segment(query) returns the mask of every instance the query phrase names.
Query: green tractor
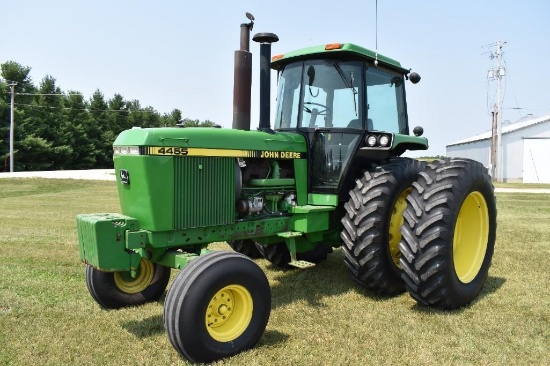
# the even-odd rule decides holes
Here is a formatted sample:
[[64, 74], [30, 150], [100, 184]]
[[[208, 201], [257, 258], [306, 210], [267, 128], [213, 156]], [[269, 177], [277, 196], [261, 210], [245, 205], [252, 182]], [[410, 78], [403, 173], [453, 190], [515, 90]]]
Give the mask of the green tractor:
[[[208, 362], [230, 356], [254, 346], [265, 331], [271, 309], [271, 293], [267, 277], [251, 257], [262, 257], [281, 267], [309, 268], [326, 259], [333, 249], [341, 247], [345, 264], [354, 280], [376, 294], [393, 295], [406, 291], [421, 304], [449, 310], [468, 304], [478, 295], [487, 277], [495, 243], [496, 215], [494, 189], [486, 169], [475, 161], [454, 158], [427, 163], [400, 156], [407, 150], [425, 150], [429, 145], [419, 126], [409, 133], [404, 83], [420, 81], [420, 76], [402, 67], [397, 61], [353, 44], [339, 43], [306, 48], [271, 58], [271, 44], [279, 39], [273, 33], [259, 33], [252, 38], [260, 44], [260, 129], [250, 132], [251, 56], [248, 47], [253, 22], [241, 24], [241, 49], [236, 51], [233, 128], [135, 128], [121, 132], [114, 144], [114, 162], [122, 214], [109, 213], [77, 215], [77, 226], [81, 261], [86, 262], [86, 283], [92, 297], [104, 308], [114, 309], [158, 300], [166, 291], [172, 268], [180, 270], [167, 293], [164, 306], [164, 326], [171, 343], [181, 356], [195, 362]], [[277, 105], [273, 129], [270, 124], [270, 68], [278, 72]], [[208, 251], [209, 243], [227, 241], [235, 251]]]

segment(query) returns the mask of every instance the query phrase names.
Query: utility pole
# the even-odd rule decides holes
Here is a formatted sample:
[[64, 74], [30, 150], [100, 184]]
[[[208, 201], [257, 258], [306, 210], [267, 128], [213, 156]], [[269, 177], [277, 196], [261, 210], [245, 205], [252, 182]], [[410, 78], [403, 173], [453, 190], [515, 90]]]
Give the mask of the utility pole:
[[[490, 59], [497, 58], [497, 68], [489, 70], [488, 78], [492, 80], [497, 79], [497, 100], [493, 107], [492, 118], [491, 152], [490, 156], [491, 160], [492, 175], [493, 181], [503, 182], [503, 171], [504, 167], [502, 143], [502, 79], [505, 75], [505, 70], [502, 66], [502, 50], [503, 46], [506, 42], [497, 41], [496, 44], [496, 53], [491, 52]], [[490, 46], [495, 46], [494, 44]]]
[[503, 44], [499, 41], [497, 41], [497, 83], [497, 133], [498, 137], [497, 154], [498, 171], [497, 178], [497, 182], [502, 183], [503, 181], [503, 162], [502, 139], [502, 96], [501, 92], [502, 78], [505, 75], [504, 68], [502, 68], [502, 50]]
[[497, 120], [498, 112], [496, 103], [493, 106], [492, 118], [491, 139], [490, 161], [491, 163], [491, 176], [493, 181], [496, 181], [497, 161], [497, 137], [498, 139], [497, 130], [497, 124], [498, 126]]
[[11, 100], [10, 121], [10, 172], [14, 172], [14, 154], [13, 150], [14, 140], [14, 103], [15, 93], [14, 88], [17, 83], [13, 82], [12, 83], [7, 85], [11, 87]]

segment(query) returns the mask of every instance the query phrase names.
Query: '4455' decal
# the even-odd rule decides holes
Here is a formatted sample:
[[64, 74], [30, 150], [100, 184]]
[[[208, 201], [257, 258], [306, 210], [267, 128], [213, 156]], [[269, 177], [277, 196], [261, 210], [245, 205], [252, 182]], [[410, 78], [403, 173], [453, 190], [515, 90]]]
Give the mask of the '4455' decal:
[[187, 148], [175, 147], [149, 147], [149, 154], [154, 155], [168, 155], [183, 156], [188, 155], [188, 150]]

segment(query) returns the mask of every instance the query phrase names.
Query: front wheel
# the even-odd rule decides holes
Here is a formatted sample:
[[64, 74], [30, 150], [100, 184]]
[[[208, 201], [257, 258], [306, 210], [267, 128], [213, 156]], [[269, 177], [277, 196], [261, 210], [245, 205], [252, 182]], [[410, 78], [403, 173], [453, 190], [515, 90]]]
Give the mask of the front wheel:
[[496, 206], [493, 187], [491, 179], [483, 165], [473, 160], [452, 158], [431, 164], [421, 173], [418, 180], [413, 186], [412, 193], [406, 198], [409, 204], [404, 214], [405, 222], [401, 229], [402, 237], [400, 248], [402, 255], [400, 261], [403, 268], [402, 277], [411, 296], [423, 304], [445, 309], [454, 309], [470, 303], [479, 293], [487, 277], [494, 249], [496, 233]]
[[131, 277], [129, 272], [106, 272], [100, 271], [89, 265], [86, 266], [86, 283], [91, 296], [103, 307], [107, 309], [116, 309], [129, 306], [134, 306], [158, 300], [164, 292], [170, 279], [170, 268], [155, 264], [146, 259], [142, 258], [138, 268], [136, 277]]
[[188, 264], [176, 277], [167, 295], [164, 308], [164, 324], [169, 340], [179, 354], [193, 362], [210, 362], [234, 355], [255, 345], [263, 334], [268, 321], [271, 309], [271, 294], [268, 281], [264, 273], [253, 261], [239, 253], [221, 251], [202, 256]]

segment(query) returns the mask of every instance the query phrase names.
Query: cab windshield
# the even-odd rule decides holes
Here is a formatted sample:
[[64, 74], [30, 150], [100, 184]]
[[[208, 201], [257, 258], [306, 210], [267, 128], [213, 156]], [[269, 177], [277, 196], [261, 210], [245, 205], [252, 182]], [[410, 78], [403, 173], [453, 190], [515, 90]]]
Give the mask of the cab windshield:
[[361, 128], [362, 101], [364, 93], [362, 71], [362, 63], [354, 61], [322, 60], [308, 60], [308, 61], [291, 64], [286, 67], [280, 76], [277, 103], [277, 108], [275, 124], [275, 129], [302, 128], [348, 128], [351, 123], [355, 125], [360, 124], [355, 128]]
[[404, 89], [402, 75], [377, 67], [369, 67], [361, 61], [344, 61], [326, 59], [322, 60], [309, 60], [292, 63], [286, 66], [279, 76], [275, 129], [285, 129], [308, 128], [316, 129], [339, 128], [350, 128], [373, 131], [381, 131], [408, 134]]

